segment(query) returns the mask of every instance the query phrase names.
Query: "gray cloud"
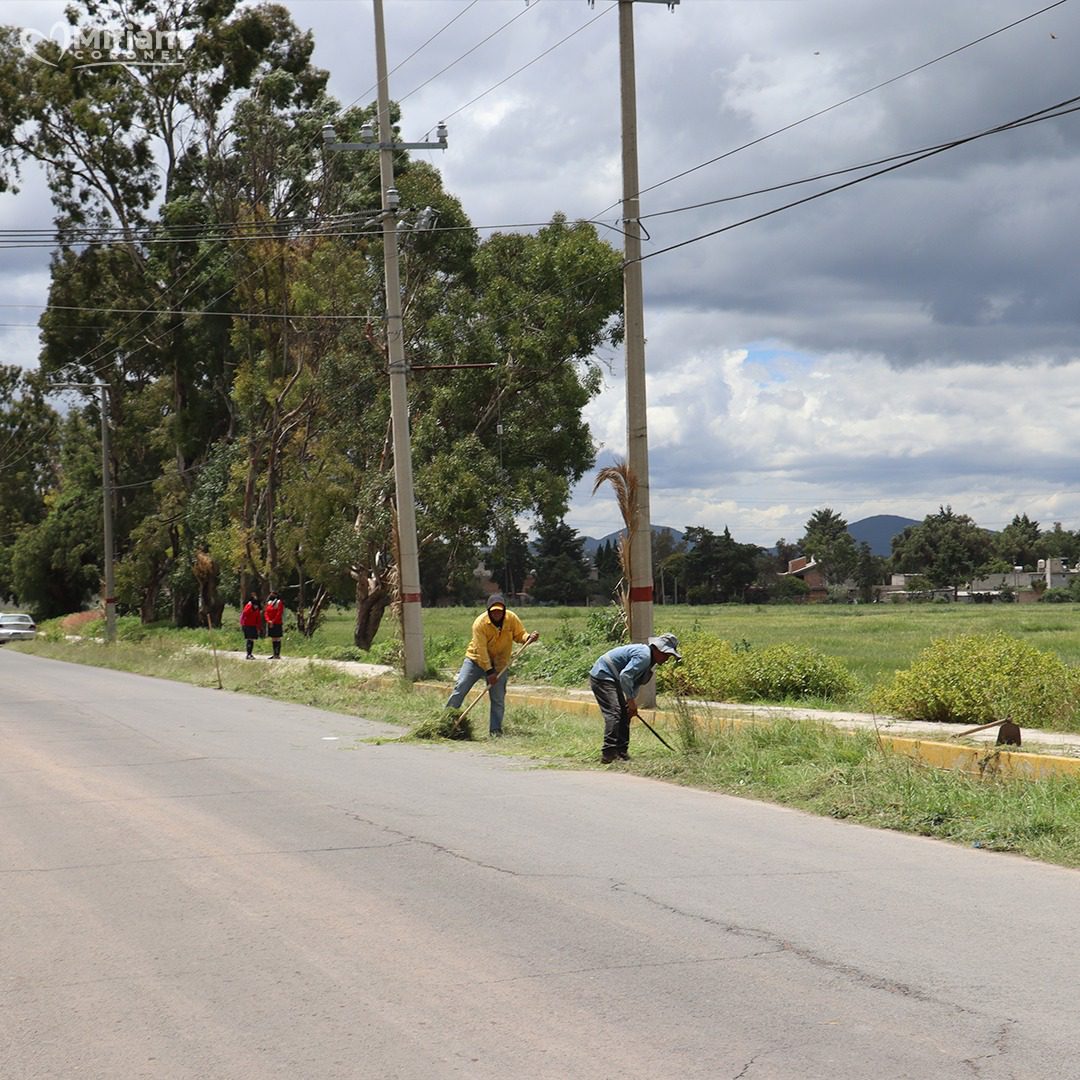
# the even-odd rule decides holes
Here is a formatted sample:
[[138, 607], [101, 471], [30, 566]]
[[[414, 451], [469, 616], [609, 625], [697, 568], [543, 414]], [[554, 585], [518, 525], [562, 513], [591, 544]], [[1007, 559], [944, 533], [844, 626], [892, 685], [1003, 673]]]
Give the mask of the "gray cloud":
[[[1080, 367], [1080, 315], [1074, 266], [1080, 233], [1075, 194], [1080, 167], [1080, 114], [993, 137], [645, 262], [653, 507], [673, 524], [702, 523], [760, 543], [796, 534], [814, 506], [830, 505], [852, 518], [879, 511], [921, 516], [945, 501], [990, 523], [1024, 508], [1044, 520], [1080, 524], [1071, 465], [1077, 454], [1070, 398]], [[1036, 10], [1031, 0], [983, 0], [978, 5], [876, 0], [751, 3], [685, 0], [673, 14], [652, 3], [635, 7], [641, 179], [646, 188], [784, 126]], [[746, 192], [971, 133], [1075, 94], [1080, 8], [1068, 3], [997, 37], [642, 196], [644, 214]], [[431, 156], [475, 223], [492, 225], [545, 220], [556, 210], [616, 222], [620, 192], [617, 21], [612, 11], [482, 100], [450, 117], [451, 149]], [[509, 29], [404, 101], [402, 131], [412, 139], [605, 9], [574, 0], [483, 0], [391, 77], [391, 93], [403, 97], [514, 15], [522, 13]], [[369, 7], [322, 0], [290, 0], [295, 19], [316, 32], [316, 61], [332, 71], [331, 88], [345, 103], [368, 94], [374, 80]], [[647, 254], [815, 191], [825, 183], [648, 220]], [[386, 6], [390, 63], [397, 64], [465, 6], [465, 0], [396, 0]], [[588, 414], [604, 453], [618, 453], [625, 439], [620, 359], [607, 389]], [[48, 254], [5, 252], [0, 268], [3, 291], [44, 298]], [[46, 225], [52, 215], [39, 192], [0, 197], [0, 222]], [[618, 523], [609, 501], [586, 498], [590, 480], [576, 497], [571, 520], [597, 534]], [[20, 1], [4, 4], [3, 20], [33, 26], [59, 18], [63, 3]], [[787, 380], [751, 362], [762, 348], [792, 357]], [[5, 347], [25, 350], [26, 334]], [[750, 349], [750, 363], [729, 360]]]

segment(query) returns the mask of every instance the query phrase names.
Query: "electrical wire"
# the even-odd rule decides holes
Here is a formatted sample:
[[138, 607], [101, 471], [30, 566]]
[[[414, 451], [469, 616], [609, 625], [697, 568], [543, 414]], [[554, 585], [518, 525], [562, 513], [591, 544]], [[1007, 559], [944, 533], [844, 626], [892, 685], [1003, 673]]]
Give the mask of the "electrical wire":
[[489, 88], [477, 95], [461, 106], [446, 114], [443, 119], [448, 120], [462, 112], [527, 69], [550, 53], [564, 44], [610, 12], [619, 6], [616, 1], [588, 21]]
[[[446, 30], [456, 22], [477, 4], [480, 0], [471, 0], [471, 2], [403, 60], [396, 65], [387, 72], [387, 78], [403, 67], [424, 49], [434, 41]], [[346, 105], [342, 106], [339, 112], [343, 112], [359, 103], [361, 99], [366, 99], [369, 94], [378, 88], [378, 83], [376, 83]]]
[[[1080, 95], [979, 132], [916, 150], [740, 194], [657, 212], [643, 217], [652, 218], [737, 200], [890, 163], [889, 167], [758, 214], [671, 246], [643, 255], [643, 260], [761, 219], [925, 159], [991, 135], [1013, 130], [1046, 120], [1058, 118], [1080, 110]], [[330, 321], [381, 321], [382, 316], [374, 313], [351, 315], [304, 315], [232, 311], [220, 312], [203, 309], [139, 309], [107, 308], [71, 305], [46, 305], [44, 310], [64, 310], [122, 314], [134, 312], [139, 316], [148, 314], [195, 316], [202, 315], [278, 319], [285, 318]], [[505, 228], [546, 227], [551, 222], [532, 222], [497, 226], [458, 226], [443, 228], [436, 227], [433, 231], [443, 232]], [[575, 283], [568, 291], [577, 289], [601, 278], [594, 277]], [[0, 309], [34, 307], [28, 304], [0, 304]], [[346, 233], [334, 233], [330, 235], [351, 235]]]
[[[947, 59], [1065, 4], [1069, 0], [1054, 0], [1054, 2], [925, 62], [882, 81], [870, 87], [772, 131], [642, 189], [636, 193], [635, 198], [683, 178], [703, 168], [716, 163], [777, 136], [916, 73]], [[612, 203], [593, 216], [598, 218], [622, 203], [621, 199]]]
[[[42, 310], [79, 311], [102, 313], [166, 316], [174, 315], [187, 316], [229, 317], [331, 321], [371, 321], [380, 320], [382, 316], [367, 314], [345, 315], [306, 315], [291, 313], [256, 312], [244, 311], [222, 311], [201, 309], [147, 308], [116, 308], [46, 304]], [[30, 305], [0, 305], [18, 307]], [[29, 326], [34, 324], [15, 324]]]
[[1074, 97], [1023, 117], [933, 148], [865, 175], [769, 210], [651, 252], [641, 257], [641, 262], [659, 255], [682, 248], [750, 223], [758, 221], [794, 207], [802, 205], [836, 192], [922, 161], [952, 149], [989, 136], [1069, 114], [1080, 110], [1074, 103], [1080, 101], [1080, 97]]
[[[1036, 121], [1025, 119], [1021, 121], [1010, 122], [990, 130], [901, 153], [893, 154], [877, 159], [795, 180], [760, 188], [734, 195], [726, 196], [642, 215], [638, 220], [646, 220], [709, 207], [803, 185], [809, 183], [871, 168], [881, 165], [914, 157], [942, 149], [947, 149], [983, 135], [1022, 126]], [[1050, 119], [1054, 116], [1046, 116], [1039, 119]], [[1055, 116], [1067, 114], [1058, 112]], [[1060, 107], [1051, 105], [1051, 109]], [[1038, 110], [1045, 113], [1049, 110]]]
[[532, 11], [538, 9], [543, 0], [535, 0], [532, 4], [527, 6], [520, 12], [504, 23], [478, 43], [410, 91], [396, 98], [399, 105], [409, 97], [416, 93], [447, 72], [491, 40], [515, 22]]

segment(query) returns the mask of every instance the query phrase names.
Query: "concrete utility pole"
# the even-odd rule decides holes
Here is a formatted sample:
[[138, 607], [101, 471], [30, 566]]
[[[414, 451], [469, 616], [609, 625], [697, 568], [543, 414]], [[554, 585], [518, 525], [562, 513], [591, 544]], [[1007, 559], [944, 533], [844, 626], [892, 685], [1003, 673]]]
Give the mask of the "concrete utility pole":
[[111, 474], [111, 435], [109, 419], [108, 384], [98, 383], [101, 397], [102, 464], [103, 478], [103, 523], [105, 590], [105, 641], [112, 644], [116, 639], [116, 609], [114, 559], [113, 517], [112, 511], [113, 489]]
[[401, 306], [397, 220], [399, 197], [394, 185], [393, 152], [400, 149], [447, 148], [446, 125], [438, 125], [438, 142], [395, 143], [391, 124], [383, 10], [383, 0], [374, 0], [374, 15], [378, 94], [379, 137], [376, 141], [369, 125], [365, 125], [359, 143], [338, 143], [332, 125], [323, 126], [325, 148], [332, 151], [379, 150], [382, 195], [382, 220], [387, 318], [387, 336], [399, 553], [398, 571], [404, 645], [404, 673], [407, 678], [417, 678], [425, 669], [424, 646], [421, 611], [421, 596], [407, 395], [406, 364]]
[[116, 612], [113, 523], [113, 487], [111, 469], [111, 431], [109, 419], [109, 384], [102, 382], [90, 383], [69, 383], [51, 384], [50, 389], [98, 389], [100, 394], [102, 461], [103, 512], [104, 583], [105, 641], [112, 644], [116, 639]]
[[[619, 0], [620, 80], [621, 105], [624, 254], [624, 305], [626, 358], [627, 458], [629, 467], [637, 481], [637, 498], [635, 510], [636, 533], [631, 547], [630, 616], [630, 635], [633, 642], [644, 642], [653, 635], [653, 581], [645, 365], [645, 350], [638, 159], [637, 142], [636, 85], [633, 17], [633, 0]], [[639, 703], [647, 707], [655, 705], [655, 683], [649, 682], [639, 694]], [[666, 3], [671, 10], [679, 0], [635, 0], [639, 2]]]

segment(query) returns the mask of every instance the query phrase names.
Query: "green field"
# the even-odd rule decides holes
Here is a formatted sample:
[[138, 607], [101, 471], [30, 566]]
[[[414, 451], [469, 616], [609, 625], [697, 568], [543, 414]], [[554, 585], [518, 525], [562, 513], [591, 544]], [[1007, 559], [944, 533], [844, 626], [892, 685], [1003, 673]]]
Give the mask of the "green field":
[[[1068, 664], [1080, 664], [1080, 607], [1067, 604], [1051, 605], [881, 604], [873, 605], [752, 606], [728, 605], [693, 607], [681, 605], [655, 607], [655, 632], [671, 631], [679, 635], [702, 630], [736, 642], [746, 641], [756, 648], [786, 643], [808, 646], [841, 658], [867, 688], [887, 680], [895, 671], [906, 667], [934, 639], [959, 634], [1004, 632], [1054, 654]], [[477, 609], [451, 608], [424, 610], [425, 636], [440, 654], [447, 638], [458, 641], [463, 651]], [[528, 630], [539, 630], [543, 638], [585, 630], [589, 609], [528, 607], [517, 610]], [[343, 611], [330, 619], [320, 633], [324, 640], [346, 645], [351, 643], [351, 618]], [[392, 623], [384, 622], [379, 639], [394, 634]]]

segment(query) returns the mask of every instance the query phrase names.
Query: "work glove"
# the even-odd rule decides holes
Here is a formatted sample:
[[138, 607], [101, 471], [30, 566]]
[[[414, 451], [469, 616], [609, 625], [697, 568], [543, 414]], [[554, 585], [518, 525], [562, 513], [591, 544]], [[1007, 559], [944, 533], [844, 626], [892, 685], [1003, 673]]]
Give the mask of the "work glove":
[[486, 677], [488, 686], [493, 686], [497, 683], [499, 676], [497, 672], [493, 669], [487, 673]]

